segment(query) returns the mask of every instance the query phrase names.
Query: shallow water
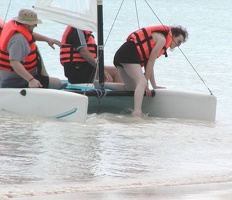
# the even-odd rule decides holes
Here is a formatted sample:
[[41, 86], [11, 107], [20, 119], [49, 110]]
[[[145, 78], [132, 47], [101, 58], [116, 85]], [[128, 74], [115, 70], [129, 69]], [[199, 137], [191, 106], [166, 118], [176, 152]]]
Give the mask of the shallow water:
[[152, 187], [168, 185], [176, 186], [190, 184], [202, 184], [220, 182], [232, 182], [231, 167], [232, 163], [231, 156], [232, 152], [231, 145], [232, 140], [230, 125], [223, 123], [201, 122], [172, 119], [163, 119], [151, 118], [138, 120], [128, 116], [113, 115], [107, 114], [89, 116], [87, 123], [83, 125], [55, 120], [49, 120], [25, 117], [20, 119], [13, 114], [3, 113], [1, 121], [1, 134], [0, 138], [1, 150], [1, 187], [0, 191], [5, 195], [19, 196], [31, 193], [35, 195], [54, 194], [62, 192], [94, 191], [98, 190], [129, 189], [140, 187]]
[[[232, 151], [231, 147], [232, 139], [232, 134], [231, 92], [231, 57], [228, 53], [231, 46], [229, 35], [232, 30], [228, 20], [231, 16], [229, 0], [221, 2], [214, 0], [210, 1], [191, 2], [191, 8], [188, 1], [163, 1], [159, 3], [151, 3], [156, 13], [164, 24], [176, 25], [181, 24], [189, 30], [190, 36], [188, 41], [182, 45], [181, 49], [190, 61], [191, 65], [189, 63], [178, 49], [169, 53], [169, 59], [161, 58], [157, 60], [156, 69], [157, 83], [168, 88], [192, 90], [208, 93], [207, 89], [191, 67], [194, 67], [218, 100], [217, 117], [215, 122], [151, 118], [135, 119], [128, 115], [97, 114], [89, 115], [86, 124], [80, 124], [58, 120], [41, 118], [29, 116], [21, 116], [1, 111], [0, 128], [0, 199], [3, 198], [87, 191], [87, 192], [167, 186], [177, 186], [197, 184], [223, 183], [232, 182]], [[132, 6], [129, 1], [126, 1], [113, 30], [105, 48], [106, 64], [111, 65], [113, 54], [125, 39], [128, 33], [136, 27], [136, 18], [132, 9], [126, 12], [125, 8]], [[43, 55], [49, 74], [63, 78], [63, 70], [59, 63], [59, 48], [53, 51], [45, 44], [41, 42], [38, 44]], [[64, 26], [46, 20], [35, 30], [51, 37], [61, 38]], [[105, 9], [105, 37], [107, 37], [112, 21], [119, 6], [120, 2], [106, 0], [104, 5]], [[12, 0], [7, 19], [16, 16], [20, 7], [30, 8], [34, 1], [27, 0], [23, 2]], [[145, 5], [141, 4], [142, 14], [146, 12], [148, 17], [141, 19], [141, 26], [157, 24], [159, 20], [147, 10]], [[0, 2], [0, 6], [5, 12], [9, 2], [5, 0]], [[1, 12], [0, 17], [5, 19], [5, 13]], [[143, 195], [142, 199], [150, 199]], [[124, 15], [128, 16], [126, 21]]]

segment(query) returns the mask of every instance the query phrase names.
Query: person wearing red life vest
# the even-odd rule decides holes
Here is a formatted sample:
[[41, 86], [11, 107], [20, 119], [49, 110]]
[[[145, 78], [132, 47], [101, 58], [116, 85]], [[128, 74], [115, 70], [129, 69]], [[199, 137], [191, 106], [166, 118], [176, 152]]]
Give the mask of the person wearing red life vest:
[[35, 40], [42, 41], [46, 41], [53, 49], [55, 44], [60, 45], [59, 41], [42, 35], [37, 33], [33, 33], [34, 28], [39, 24], [43, 22], [37, 18], [37, 15], [34, 11], [26, 9], [21, 9], [16, 17], [5, 24], [1, 33], [0, 42], [0, 87], [5, 88], [25, 88], [23, 87], [37, 88], [41, 87], [45, 88], [49, 88], [60, 89], [64, 86], [60, 79], [53, 77], [49, 77], [45, 68], [42, 58], [36, 45]]
[[[155, 80], [154, 69], [153, 69], [156, 59], [162, 55], [168, 56], [166, 51], [168, 48], [173, 49], [178, 46], [179, 46], [187, 40], [188, 34], [187, 30], [180, 26], [175, 27], [171, 27], [164, 25], [158, 26], [153, 26], [142, 28], [130, 34], [127, 38], [125, 43], [119, 48], [115, 54], [114, 59], [114, 64], [119, 71], [125, 85], [126, 90], [131, 90], [135, 91], [134, 96], [134, 108], [133, 115], [136, 117], [142, 117], [142, 104], [144, 93], [144, 91], [149, 98], [152, 94], [148, 86], [148, 81], [150, 81], [151, 86], [155, 89], [164, 88], [157, 85]], [[144, 70], [141, 69], [144, 67]]]
[[[60, 62], [64, 68], [64, 73], [70, 83], [74, 84], [77, 83], [91, 83], [95, 81], [94, 79], [96, 71], [97, 64], [96, 60], [97, 56], [97, 46], [92, 32], [85, 30], [78, 29], [68, 25], [63, 34], [61, 42], [60, 55]], [[121, 78], [118, 71], [115, 67], [111, 66], [104, 66], [104, 76], [106, 82], [122, 82]]]

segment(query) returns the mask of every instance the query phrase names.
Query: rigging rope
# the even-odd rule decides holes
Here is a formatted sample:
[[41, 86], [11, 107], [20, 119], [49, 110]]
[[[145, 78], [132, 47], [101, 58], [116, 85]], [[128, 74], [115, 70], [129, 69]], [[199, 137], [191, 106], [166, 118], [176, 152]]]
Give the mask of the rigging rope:
[[6, 12], [4, 19], [4, 23], [3, 26], [4, 26], [6, 22], [7, 16], [8, 15], [11, 4], [11, 0], [9, 0], [9, 2]]
[[[125, 0], [122, 0], [117, 13], [113, 21], [113, 24], [112, 24], [109, 32], [104, 43], [104, 48], [109, 38], [114, 26], [116, 21], [118, 17], [123, 4]], [[135, 0], [135, 5], [137, 20], [138, 24], [138, 28], [140, 28], [139, 20], [138, 11], [137, 6], [138, 8], [137, 3], [137, 1]]]
[[[177, 44], [177, 46], [178, 48], [189, 64], [198, 76], [202, 82], [208, 90], [209, 91], [212, 96], [213, 94], [212, 92], [205, 82], [198, 72], [190, 61], [185, 54]], [[105, 46], [107, 42], [112, 31], [114, 25], [121, 9], [124, 2], [124, 0], [122, 0], [121, 4], [119, 8], [113, 23], [111, 27], [108, 35], [105, 41], [104, 46]], [[162, 26], [164, 26], [164, 25], [157, 15], [154, 11], [150, 5], [147, 1], [148, 0], [143, 0], [145, 1], [147, 5], [156, 17]], [[138, 14], [138, 10], [137, 1], [135, 0], [135, 5], [137, 19], [139, 29], [140, 27]]]
[[124, 2], [124, 0], [122, 0], [122, 1], [119, 8], [117, 13], [115, 17], [112, 25], [110, 29], [109, 34], [108, 34], [104, 43], [104, 48], [106, 44], [112, 31], [112, 30], [117, 19], [120, 11]]
[[[212, 91], [211, 91], [203, 79], [197, 71], [193, 65], [181, 49], [177, 44], [176, 44], [178, 48], [187, 61], [196, 73], [205, 86], [207, 88], [211, 95], [213, 95]], [[150, 9], [156, 17], [161, 24], [163, 27], [164, 25], [162, 22], [151, 7], [149, 3], [148, 4], [147, 0], [144, 0], [147, 4]], [[175, 42], [174, 39], [173, 41]]]
[[139, 30], [140, 29], [139, 18], [138, 14], [138, 10], [137, 1], [135, 0], [135, 6], [136, 14], [138, 26]]

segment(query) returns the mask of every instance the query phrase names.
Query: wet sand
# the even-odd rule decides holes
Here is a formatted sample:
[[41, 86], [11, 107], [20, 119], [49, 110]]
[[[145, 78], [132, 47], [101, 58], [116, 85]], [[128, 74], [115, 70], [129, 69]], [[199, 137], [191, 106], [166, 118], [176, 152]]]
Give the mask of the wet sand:
[[167, 186], [152, 188], [138, 188], [130, 189], [110, 190], [85, 192], [81, 192], [61, 194], [41, 196], [32, 196], [16, 198], [9, 198], [15, 200], [120, 200], [155, 200], [214, 200], [232, 200], [232, 183], [224, 183], [222, 184], [202, 184], [196, 185], [174, 186]]

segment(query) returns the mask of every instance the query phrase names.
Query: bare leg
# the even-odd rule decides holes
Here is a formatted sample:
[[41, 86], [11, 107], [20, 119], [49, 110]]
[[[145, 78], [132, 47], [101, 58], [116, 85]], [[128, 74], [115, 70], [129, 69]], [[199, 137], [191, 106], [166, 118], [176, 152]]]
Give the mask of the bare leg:
[[133, 115], [137, 117], [141, 117], [142, 112], [141, 108], [145, 89], [147, 85], [147, 81], [143, 73], [141, 66], [138, 64], [130, 64], [120, 63], [124, 66], [122, 67], [124, 68], [118, 67], [119, 71], [127, 90], [133, 90], [135, 91], [134, 96], [134, 110]]
[[[49, 77], [49, 88], [56, 89], [62, 89], [66, 87], [67, 85], [66, 83], [62, 83], [60, 79], [53, 77]], [[41, 75], [46, 76], [48, 76], [47, 70], [46, 69], [42, 58], [40, 54], [41, 64]], [[39, 49], [38, 52], [40, 55]]]
[[122, 83], [122, 79], [117, 68], [113, 66], [105, 66], [105, 70], [110, 74], [113, 79], [113, 82]]
[[107, 89], [119, 91], [126, 91], [126, 88], [124, 83], [110, 82], [105, 82], [105, 88]]
[[[106, 80], [104, 85], [106, 89], [121, 91], [125, 91], [126, 90], [125, 85], [123, 82], [118, 69], [116, 67], [112, 66], [105, 66], [105, 69], [110, 75], [113, 79], [113, 81]], [[94, 83], [95, 88], [99, 88], [98, 80], [95, 80]]]
[[60, 79], [53, 77], [49, 77], [49, 88], [56, 89], [62, 89], [66, 87], [67, 85], [67, 83], [62, 83]]

